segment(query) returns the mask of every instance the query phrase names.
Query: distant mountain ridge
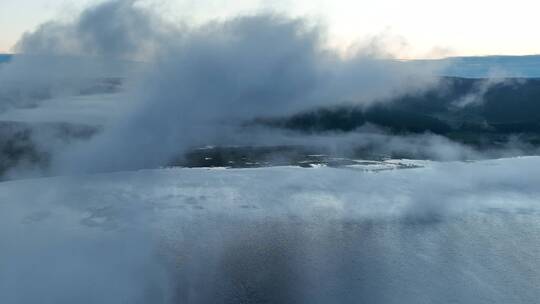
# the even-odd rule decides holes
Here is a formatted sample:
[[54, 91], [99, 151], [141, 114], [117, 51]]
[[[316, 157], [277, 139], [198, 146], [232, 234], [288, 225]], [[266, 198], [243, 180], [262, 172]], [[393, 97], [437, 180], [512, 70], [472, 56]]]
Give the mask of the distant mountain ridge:
[[[432, 65], [435, 69], [440, 68], [439, 76], [448, 77], [477, 78], [540, 78], [540, 54], [538, 55], [526, 55], [522, 56], [504, 55], [482, 56], [458, 57], [451, 57], [440, 59], [425, 59], [407, 60], [401, 61], [406, 65], [423, 67]], [[0, 54], [0, 63], [8, 62], [18, 55], [12, 54]]]
[[3, 63], [8, 62], [12, 59], [13, 55], [9, 54], [0, 54], [0, 63]]
[[475, 78], [540, 78], [540, 55], [509, 56], [505, 55], [495, 55], [493, 56], [450, 57], [441, 59], [426, 59], [404, 60], [403, 63], [412, 67], [432, 67], [438, 71], [439, 76], [448, 77]]

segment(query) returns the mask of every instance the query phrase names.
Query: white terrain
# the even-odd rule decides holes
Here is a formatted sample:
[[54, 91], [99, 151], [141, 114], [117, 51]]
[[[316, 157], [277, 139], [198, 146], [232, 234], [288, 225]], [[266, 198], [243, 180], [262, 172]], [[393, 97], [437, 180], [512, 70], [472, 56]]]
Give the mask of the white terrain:
[[381, 170], [379, 164], [374, 167], [314, 168], [283, 167], [242, 169], [177, 168], [0, 182], [0, 291], [3, 303], [349, 303], [535, 303], [540, 297], [540, 170], [540, 157], [524, 157], [473, 162], [421, 162], [422, 168]]

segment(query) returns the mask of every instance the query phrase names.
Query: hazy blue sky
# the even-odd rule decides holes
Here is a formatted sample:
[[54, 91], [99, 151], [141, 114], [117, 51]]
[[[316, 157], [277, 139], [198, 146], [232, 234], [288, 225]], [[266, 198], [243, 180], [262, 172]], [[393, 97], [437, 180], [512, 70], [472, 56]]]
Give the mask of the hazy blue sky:
[[[171, 19], [187, 19], [199, 22], [212, 18], [229, 16], [241, 13], [251, 13], [269, 9], [297, 16], [308, 16], [327, 24], [334, 44], [338, 46], [344, 46], [352, 42], [383, 34], [401, 42], [398, 46], [400, 57], [437, 57], [449, 55], [528, 54], [540, 54], [540, 20], [537, 16], [540, 11], [540, 1], [536, 0], [493, 1], [475, 0], [456, 0], [448, 1], [426, 0], [379, 0], [375, 1], [317, 0], [277, 0], [273, 1], [247, 0], [199, 0], [195, 1], [175, 0], [141, 0], [141, 4], [151, 6]], [[0, 0], [0, 52], [8, 52], [21, 34], [52, 18], [68, 20], [85, 6], [103, 0]]]

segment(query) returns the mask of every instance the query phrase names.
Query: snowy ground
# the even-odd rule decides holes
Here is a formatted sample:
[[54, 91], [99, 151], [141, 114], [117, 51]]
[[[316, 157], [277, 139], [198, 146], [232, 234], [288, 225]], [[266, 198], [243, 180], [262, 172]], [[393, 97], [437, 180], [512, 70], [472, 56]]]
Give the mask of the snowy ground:
[[244, 169], [166, 169], [15, 181], [0, 184], [0, 303], [375, 303], [536, 303], [540, 295], [540, 157], [524, 157], [467, 163], [447, 162], [386, 161], [423, 166], [405, 170], [368, 170], [364, 167], [320, 168], [279, 167]]

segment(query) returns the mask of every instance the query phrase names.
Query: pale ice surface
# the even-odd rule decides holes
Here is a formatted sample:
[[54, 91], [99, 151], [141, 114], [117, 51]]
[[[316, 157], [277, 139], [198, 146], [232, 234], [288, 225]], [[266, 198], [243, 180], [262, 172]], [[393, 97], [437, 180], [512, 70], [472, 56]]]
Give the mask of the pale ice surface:
[[472, 162], [422, 162], [395, 160], [423, 167], [400, 170], [358, 170], [354, 168], [314, 168], [282, 167], [226, 170], [177, 168], [80, 176], [45, 178], [0, 183], [0, 303], [370, 303], [536, 303], [540, 295], [540, 156]]

